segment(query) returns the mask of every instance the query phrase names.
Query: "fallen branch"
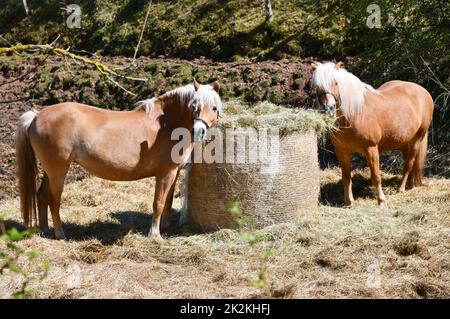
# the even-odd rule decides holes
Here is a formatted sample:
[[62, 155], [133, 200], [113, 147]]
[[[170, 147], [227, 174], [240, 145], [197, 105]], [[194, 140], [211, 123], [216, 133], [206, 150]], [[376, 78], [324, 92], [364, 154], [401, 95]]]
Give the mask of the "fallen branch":
[[139, 78], [122, 75], [117, 73], [118, 68], [110, 67], [98, 60], [91, 59], [74, 53], [69, 51], [69, 49], [64, 49], [55, 47], [51, 44], [36, 45], [36, 44], [18, 44], [8, 47], [0, 47], [0, 54], [4, 54], [11, 53], [19, 55], [24, 52], [43, 52], [49, 54], [54, 54], [58, 56], [61, 56], [85, 63], [85, 64], [93, 66], [104, 76], [126, 92], [131, 95], [135, 96], [137, 95], [126, 89], [116, 81], [112, 78], [115, 77], [123, 78], [125, 79], [135, 81], [141, 81], [145, 82], [149, 80], [146, 78]]

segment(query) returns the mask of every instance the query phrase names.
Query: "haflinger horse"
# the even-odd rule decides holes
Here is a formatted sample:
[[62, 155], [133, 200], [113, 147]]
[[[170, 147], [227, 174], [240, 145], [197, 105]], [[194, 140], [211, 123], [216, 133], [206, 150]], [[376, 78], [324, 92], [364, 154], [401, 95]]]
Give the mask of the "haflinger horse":
[[393, 150], [400, 150], [405, 160], [403, 175], [398, 190], [403, 193], [406, 187], [422, 186], [422, 178], [427, 145], [428, 129], [432, 120], [434, 105], [432, 97], [426, 89], [414, 83], [402, 81], [390, 81], [375, 89], [341, 67], [342, 63], [313, 63], [312, 67], [314, 71], [311, 82], [313, 88], [316, 92], [319, 104], [323, 106], [328, 114], [337, 116], [339, 130], [331, 135], [331, 140], [334, 146], [336, 156], [341, 166], [345, 205], [351, 206], [354, 200], [351, 188], [351, 158], [353, 151], [365, 155], [371, 172], [371, 179], [376, 191], [378, 204], [383, 205], [387, 199], [382, 191], [379, 161], [379, 152]]
[[[195, 143], [206, 139], [207, 129], [217, 122], [222, 103], [218, 93], [219, 87], [216, 81], [210, 85], [201, 85], [194, 80], [194, 83], [175, 89], [160, 96], [139, 102], [138, 107], [131, 111], [112, 111], [77, 103], [62, 103], [46, 107], [40, 112], [28, 111], [20, 117], [16, 134], [16, 152], [21, 208], [24, 222], [27, 227], [37, 223], [36, 210], [37, 204], [39, 226], [42, 231], [48, 230], [48, 206], [51, 210], [56, 239], [65, 238], [59, 214], [61, 197], [65, 178], [71, 162], [76, 162], [97, 177], [115, 181], [131, 181], [154, 176], [156, 181], [152, 221], [149, 235], [161, 239], [160, 230], [160, 221], [162, 215], [161, 228], [170, 227], [169, 213], [171, 208], [176, 180]], [[171, 151], [177, 140], [172, 140], [171, 135], [176, 128], [184, 128], [193, 134], [185, 153], [186, 160], [177, 161], [172, 158]], [[40, 161], [44, 174], [39, 188], [36, 192], [37, 165], [36, 158]]]

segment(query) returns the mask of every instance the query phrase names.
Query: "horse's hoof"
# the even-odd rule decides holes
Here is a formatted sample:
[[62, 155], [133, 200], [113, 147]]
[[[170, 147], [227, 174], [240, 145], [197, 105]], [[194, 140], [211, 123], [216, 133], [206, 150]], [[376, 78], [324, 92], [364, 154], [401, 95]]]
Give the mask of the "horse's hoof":
[[344, 206], [348, 208], [352, 208], [354, 205], [354, 201], [345, 201]]
[[386, 201], [379, 201], [378, 204], [380, 208], [387, 208], [387, 206]]
[[163, 239], [161, 235], [152, 235], [151, 238], [156, 241], [161, 242], [163, 241]]
[[396, 191], [398, 191], [398, 193], [404, 193], [405, 192], [405, 188], [400, 188]]
[[148, 237], [157, 241], [163, 241], [163, 240], [162, 236], [158, 233], [159, 234], [153, 234], [150, 232], [148, 236], [150, 236]]
[[55, 232], [55, 238], [58, 240], [65, 240], [66, 238], [65, 234], [63, 233], [65, 232]]

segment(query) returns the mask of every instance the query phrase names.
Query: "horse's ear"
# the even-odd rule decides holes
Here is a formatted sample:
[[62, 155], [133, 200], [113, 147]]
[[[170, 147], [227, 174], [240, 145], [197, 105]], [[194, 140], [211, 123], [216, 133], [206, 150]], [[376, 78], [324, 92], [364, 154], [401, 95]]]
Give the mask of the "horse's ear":
[[220, 88], [220, 86], [218, 82], [219, 81], [214, 81], [211, 85], [216, 92], [219, 92]]
[[316, 70], [317, 68], [317, 64], [313, 63], [311, 63], [311, 66], [313, 70]]
[[195, 90], [195, 91], [199, 91], [198, 90], [200, 86], [200, 85], [196, 80], [194, 77], [194, 82], [193, 82]]
[[338, 62], [335, 66], [336, 70], [338, 70], [343, 67], [343, 62]]

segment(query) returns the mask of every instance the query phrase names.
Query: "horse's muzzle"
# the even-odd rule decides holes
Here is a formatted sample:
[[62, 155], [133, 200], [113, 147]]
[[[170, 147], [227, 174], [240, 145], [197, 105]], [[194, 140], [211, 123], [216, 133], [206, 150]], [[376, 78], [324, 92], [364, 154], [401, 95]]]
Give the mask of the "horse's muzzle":
[[336, 104], [334, 103], [327, 103], [324, 105], [325, 111], [325, 113], [330, 116], [334, 116], [336, 112]]
[[206, 140], [208, 126], [207, 125], [203, 120], [195, 120], [194, 123], [192, 131], [193, 142], [202, 142]]

